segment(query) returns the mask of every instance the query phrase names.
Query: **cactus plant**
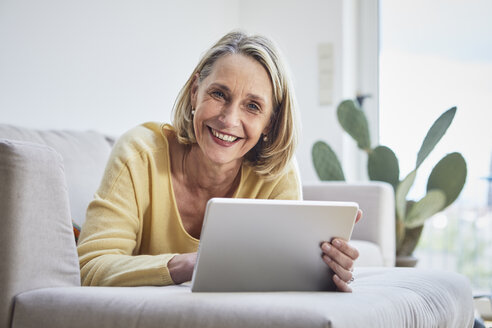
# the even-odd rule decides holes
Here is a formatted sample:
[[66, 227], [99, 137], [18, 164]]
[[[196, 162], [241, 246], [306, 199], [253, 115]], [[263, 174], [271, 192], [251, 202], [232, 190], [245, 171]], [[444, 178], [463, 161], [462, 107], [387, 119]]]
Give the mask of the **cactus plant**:
[[[425, 221], [435, 214], [443, 210], [455, 201], [459, 195], [466, 181], [467, 169], [465, 160], [461, 154], [456, 152], [444, 156], [434, 167], [428, 179], [426, 196], [419, 200], [413, 200], [407, 199], [408, 194], [415, 181], [418, 169], [444, 135], [454, 118], [457, 108], [453, 107], [443, 113], [433, 124], [426, 135], [418, 152], [415, 167], [407, 176], [400, 180], [399, 162], [394, 152], [388, 147], [381, 145], [372, 147], [366, 115], [357, 103], [352, 100], [343, 100], [337, 108], [338, 120], [343, 129], [356, 141], [358, 148], [367, 153], [367, 165], [368, 175], [370, 180], [387, 182], [393, 186], [395, 193], [395, 208], [397, 256], [406, 256], [411, 255], [416, 247], [421, 235]], [[320, 180], [345, 180], [343, 170], [337, 156], [328, 144], [322, 141], [318, 141], [313, 145], [312, 152], [313, 163]]]

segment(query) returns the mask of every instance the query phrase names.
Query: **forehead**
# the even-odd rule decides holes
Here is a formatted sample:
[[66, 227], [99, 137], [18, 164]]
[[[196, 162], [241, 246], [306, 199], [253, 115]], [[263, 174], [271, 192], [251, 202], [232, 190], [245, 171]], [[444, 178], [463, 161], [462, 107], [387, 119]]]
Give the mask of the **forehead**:
[[225, 83], [229, 88], [240, 87], [249, 89], [250, 92], [254, 91], [260, 95], [267, 96], [271, 98], [273, 89], [270, 77], [266, 69], [257, 61], [251, 57], [240, 54], [229, 54], [218, 59], [213, 66], [210, 75], [204, 80], [209, 80], [209, 82]]

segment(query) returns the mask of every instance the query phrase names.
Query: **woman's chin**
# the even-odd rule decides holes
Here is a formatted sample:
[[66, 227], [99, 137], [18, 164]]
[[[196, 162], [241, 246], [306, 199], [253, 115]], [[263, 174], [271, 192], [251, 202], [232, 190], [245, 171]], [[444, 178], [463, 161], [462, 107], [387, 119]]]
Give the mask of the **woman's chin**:
[[241, 163], [243, 158], [241, 157], [232, 156], [228, 156], [224, 154], [208, 154], [207, 156], [209, 160], [209, 162], [218, 166], [230, 165], [239, 164]]
[[240, 165], [247, 151], [244, 151], [245, 143], [246, 139], [240, 139], [233, 142], [228, 142], [217, 138], [210, 134], [206, 138], [202, 139], [202, 142], [199, 141], [199, 146], [203, 155], [209, 163], [221, 166], [230, 164], [231, 165]]

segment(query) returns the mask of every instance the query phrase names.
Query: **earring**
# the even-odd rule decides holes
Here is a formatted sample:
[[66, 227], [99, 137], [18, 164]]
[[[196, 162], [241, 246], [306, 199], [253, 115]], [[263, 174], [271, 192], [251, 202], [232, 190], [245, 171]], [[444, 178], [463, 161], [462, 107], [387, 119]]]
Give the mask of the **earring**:
[[268, 139], [267, 135], [265, 135], [264, 134], [263, 139], [264, 142], [268, 141]]
[[195, 112], [195, 111], [192, 107], [191, 115], [194, 116]]

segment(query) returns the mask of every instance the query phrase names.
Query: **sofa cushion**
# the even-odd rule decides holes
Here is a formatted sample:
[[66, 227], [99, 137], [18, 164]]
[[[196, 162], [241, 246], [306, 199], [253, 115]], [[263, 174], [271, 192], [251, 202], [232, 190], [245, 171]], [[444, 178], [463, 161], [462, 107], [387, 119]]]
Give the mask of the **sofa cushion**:
[[51, 148], [43, 145], [19, 141], [0, 139], [0, 285], [0, 327], [8, 327], [14, 296], [24, 291], [43, 287], [66, 286], [80, 286], [79, 267], [70, 217], [67, 189], [61, 156]]
[[350, 240], [348, 243], [357, 249], [359, 253], [359, 257], [357, 259], [354, 264], [355, 267], [365, 267], [369, 266], [378, 267], [383, 266], [383, 257], [380, 246], [372, 242], [361, 240]]
[[377, 181], [350, 183], [343, 181], [322, 181], [320, 182], [303, 184], [303, 192], [305, 200], [353, 201], [358, 203], [363, 212], [362, 219], [355, 225], [352, 236], [352, 240], [363, 240], [371, 242], [379, 246], [383, 261], [383, 266], [394, 266], [396, 250], [395, 241], [395, 219], [394, 194], [392, 186], [388, 183]]
[[85, 219], [85, 215], [87, 207], [99, 185], [112, 147], [112, 139], [102, 134], [92, 131], [87, 131], [37, 130], [8, 125], [4, 124], [0, 124], [0, 138], [25, 141], [47, 145], [56, 150], [63, 158], [69, 195], [72, 217], [77, 224], [81, 227]]
[[22, 293], [16, 297], [16, 305], [12, 327], [72, 327], [129, 327], [215, 327], [320, 327], [346, 328], [357, 327], [470, 327], [473, 321], [473, 303], [471, 290], [468, 282], [462, 275], [441, 271], [428, 271], [411, 268], [358, 268], [353, 286], [354, 293], [319, 292], [229, 293], [191, 293], [189, 285], [157, 287], [84, 287], [42, 289]]

